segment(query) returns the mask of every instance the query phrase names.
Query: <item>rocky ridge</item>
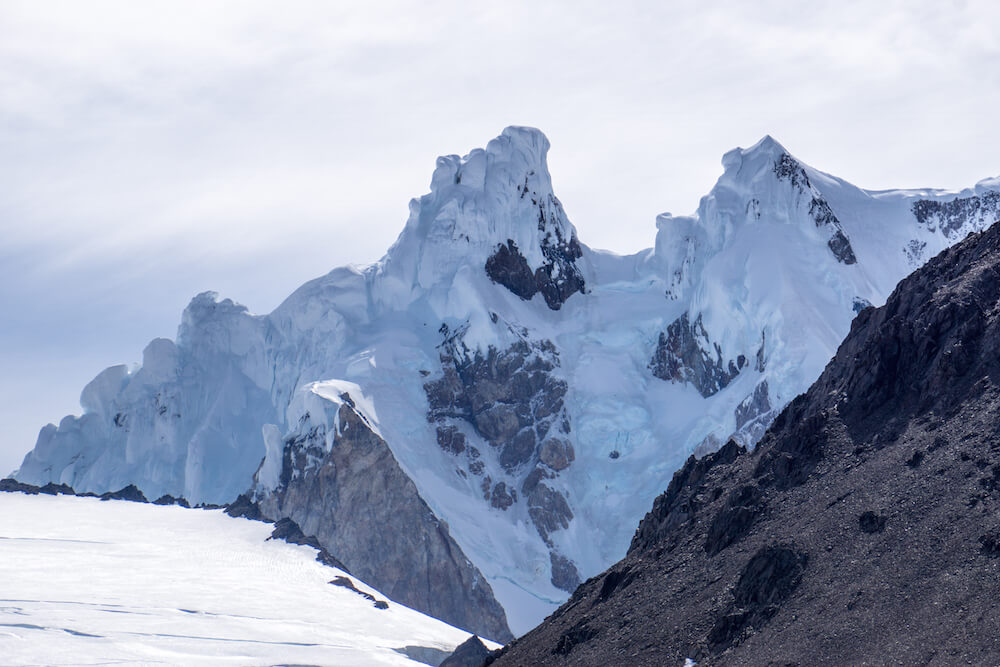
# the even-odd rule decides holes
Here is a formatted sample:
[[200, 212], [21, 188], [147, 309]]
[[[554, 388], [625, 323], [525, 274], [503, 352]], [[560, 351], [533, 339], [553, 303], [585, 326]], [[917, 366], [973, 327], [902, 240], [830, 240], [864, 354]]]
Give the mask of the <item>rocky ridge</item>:
[[[563, 401], [569, 386], [558, 374], [559, 354], [551, 341], [520, 340], [501, 352], [491, 346], [485, 353], [464, 346], [462, 330], [452, 333], [444, 325], [445, 340], [439, 348], [444, 376], [424, 384], [430, 409], [427, 418], [435, 424], [438, 446], [462, 460], [461, 474], [479, 477], [484, 500], [497, 510], [505, 511], [517, 502], [519, 492], [526, 502], [530, 519], [550, 551], [551, 584], [570, 593], [581, 581], [575, 564], [559, 553], [550, 536], [553, 532], [567, 528], [574, 516], [565, 495], [546, 481], [555, 478], [574, 462], [575, 454], [569, 438], [572, 428]], [[480, 451], [466, 439], [463, 429], [470, 428], [498, 452], [503, 479], [496, 480], [486, 472]]]
[[510, 639], [506, 618], [491, 589], [448, 532], [448, 527], [432, 512], [369, 419], [357, 407], [349, 393], [312, 402], [298, 415], [296, 432], [282, 441], [277, 482], [257, 483], [251, 491], [262, 516], [293, 522], [295, 537], [310, 534], [316, 546], [337, 554], [345, 569], [384, 592], [393, 600], [420, 610], [456, 626], [470, 626], [487, 636]]

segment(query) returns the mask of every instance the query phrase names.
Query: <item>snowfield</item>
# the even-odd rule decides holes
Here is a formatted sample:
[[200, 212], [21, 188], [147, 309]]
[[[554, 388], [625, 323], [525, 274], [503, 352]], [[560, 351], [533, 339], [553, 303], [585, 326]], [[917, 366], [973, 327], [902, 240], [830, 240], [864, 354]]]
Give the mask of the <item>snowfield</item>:
[[[323, 665], [414, 665], [414, 659], [438, 662], [470, 636], [463, 631], [390, 601], [386, 610], [379, 609], [360, 594], [328, 582], [346, 572], [317, 563], [315, 549], [269, 540], [272, 524], [228, 517], [220, 510], [201, 510], [90, 498], [0, 493], [0, 665], [184, 664], [253, 665], [296, 664]], [[385, 601], [385, 597], [351, 576], [356, 588]]]

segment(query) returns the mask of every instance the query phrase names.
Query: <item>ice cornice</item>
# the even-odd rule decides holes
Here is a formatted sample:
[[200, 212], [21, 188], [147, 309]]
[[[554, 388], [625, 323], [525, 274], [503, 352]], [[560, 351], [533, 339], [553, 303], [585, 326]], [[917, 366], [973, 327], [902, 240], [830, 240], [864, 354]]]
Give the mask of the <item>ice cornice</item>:
[[765, 154], [773, 156], [788, 152], [785, 147], [776, 140], [771, 135], [767, 134], [756, 143], [748, 149], [743, 150], [745, 155]]
[[790, 160], [796, 164], [801, 164], [779, 142], [769, 135], [765, 135], [762, 139], [749, 148], [735, 148], [723, 154], [722, 163], [724, 170], [723, 178], [728, 178], [734, 180], [744, 180], [748, 178], [752, 178], [763, 169], [779, 163], [783, 160]]
[[[540, 130], [528, 127], [508, 126], [484, 148], [474, 149], [464, 156], [452, 155], [442, 156], [437, 159], [430, 186], [431, 196], [447, 197], [510, 186], [512, 177], [522, 174], [530, 180], [539, 181], [545, 190], [551, 190], [547, 164], [547, 154], [550, 147], [549, 141]], [[426, 196], [417, 201], [424, 203]]]
[[508, 126], [501, 132], [500, 136], [490, 141], [487, 146], [487, 152], [510, 159], [516, 158], [527, 166], [535, 165], [541, 167], [545, 167], [550, 143], [544, 133], [536, 128], [524, 126]]

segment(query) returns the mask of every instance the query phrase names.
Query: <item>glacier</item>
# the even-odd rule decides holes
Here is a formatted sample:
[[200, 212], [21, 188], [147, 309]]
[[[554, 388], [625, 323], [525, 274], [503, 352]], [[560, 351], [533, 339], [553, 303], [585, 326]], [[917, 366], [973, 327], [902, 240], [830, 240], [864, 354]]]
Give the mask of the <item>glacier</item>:
[[[782, 407], [816, 380], [862, 308], [882, 304], [898, 281], [942, 249], [1000, 219], [1000, 179], [987, 179], [966, 190], [865, 190], [802, 163], [771, 137], [722, 156], [723, 173], [692, 215], [657, 217], [654, 247], [625, 257], [581, 243], [554, 192], [546, 161], [549, 141], [535, 128], [509, 127], [483, 149], [437, 159], [428, 194], [411, 201], [406, 226], [382, 259], [369, 266], [339, 268], [300, 287], [270, 314], [258, 315], [209, 291], [195, 297], [183, 313], [175, 342], [158, 338], [145, 349], [140, 367], [113, 366], [97, 376], [81, 393], [82, 414], [43, 428], [15, 477], [30, 484], [65, 483], [80, 491], [102, 492], [135, 483], [151, 498], [167, 493], [197, 503], [226, 503], [245, 491], [273, 509], [292, 482], [324, 474], [320, 458], [339, 445], [344, 415], [382, 440], [440, 526], [485, 584], [479, 594], [498, 600], [514, 633], [524, 633], [565, 600], [578, 583], [622, 557], [640, 518], [689, 454], [712, 451], [730, 438], [751, 446]], [[482, 619], [461, 615], [444, 620], [483, 633]], [[355, 529], [380, 530], [362, 511]], [[425, 611], [425, 602], [399, 591], [404, 603]], [[412, 538], [386, 534], [386, 544]], [[334, 552], [349, 568], [353, 556]], [[384, 591], [392, 582], [368, 581]]]
[[397, 604], [378, 609], [368, 597], [384, 601], [383, 594], [343, 571], [317, 563], [314, 548], [269, 539], [273, 525], [225, 516], [221, 510], [195, 510], [150, 504], [59, 496], [0, 493], [0, 571], [6, 600], [0, 610], [0, 653], [5, 664], [147, 664], [218, 665], [333, 664], [346, 666], [421, 665], [424, 659], [441, 659], [469, 637], [467, 633]]

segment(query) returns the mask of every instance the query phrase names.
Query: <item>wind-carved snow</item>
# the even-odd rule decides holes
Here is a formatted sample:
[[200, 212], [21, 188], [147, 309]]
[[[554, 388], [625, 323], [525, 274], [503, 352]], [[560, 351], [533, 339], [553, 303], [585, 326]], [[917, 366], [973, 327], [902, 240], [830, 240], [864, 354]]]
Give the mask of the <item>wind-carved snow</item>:
[[108, 369], [83, 392], [84, 414], [45, 428], [17, 476], [31, 483], [64, 482], [80, 490], [104, 491], [135, 482], [152, 497], [167, 493], [198, 501], [224, 502], [250, 487], [255, 471], [260, 488], [276, 488], [284, 471], [282, 458], [290, 442], [313, 442], [312, 430], [336, 423], [340, 396], [348, 395], [388, 446], [398, 463], [502, 604], [514, 632], [525, 632], [564, 600], [575, 581], [598, 573], [623, 555], [638, 521], [688, 454], [717, 447], [731, 437], [752, 445], [779, 409], [809, 386], [835, 351], [859, 308], [882, 303], [899, 280], [934, 254], [992, 220], [1000, 180], [983, 181], [970, 191], [866, 191], [803, 164], [771, 137], [723, 156], [723, 174], [692, 216], [659, 215], [654, 248], [624, 257], [582, 245], [554, 193], [546, 164], [547, 140], [538, 130], [510, 127], [483, 149], [439, 159], [427, 194], [410, 202], [410, 219], [384, 258], [373, 266], [341, 268], [302, 286], [272, 313], [262, 317], [210, 294], [198, 295], [184, 314], [176, 345], [155, 341], [138, 370]]
[[378, 419], [372, 397], [366, 395], [358, 384], [344, 380], [327, 380], [308, 384], [304, 389], [332, 402], [339, 404], [343, 395], [347, 394], [352, 398], [353, 407], [365, 420], [372, 431], [377, 435], [381, 436], [378, 427]]
[[[327, 415], [331, 426], [325, 443], [327, 452], [333, 445], [334, 437], [340, 433], [339, 408], [344, 402], [343, 395], [351, 396], [351, 406], [365, 421], [372, 432], [379, 436], [378, 421], [373, 400], [355, 383], [343, 380], [325, 380], [309, 383], [299, 389], [286, 410], [286, 424], [299, 424], [309, 420], [309, 414]], [[284, 463], [285, 444], [280, 427], [276, 424], [263, 424], [262, 435], [265, 447], [264, 458], [254, 477], [258, 490], [272, 490], [278, 487]]]
[[444, 656], [469, 637], [467, 633], [391, 601], [381, 610], [360, 593], [327, 583], [344, 576], [362, 593], [384, 601], [385, 596], [350, 574], [316, 562], [316, 549], [268, 539], [273, 525], [228, 517], [219, 510], [190, 510], [177, 507], [73, 497], [0, 493], [0, 579], [4, 582], [0, 612], [0, 653], [5, 664], [127, 664], [272, 665], [277, 664], [418, 665], [408, 655]]

